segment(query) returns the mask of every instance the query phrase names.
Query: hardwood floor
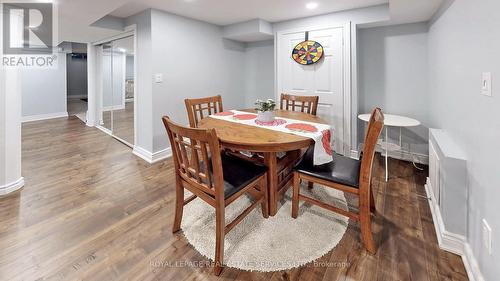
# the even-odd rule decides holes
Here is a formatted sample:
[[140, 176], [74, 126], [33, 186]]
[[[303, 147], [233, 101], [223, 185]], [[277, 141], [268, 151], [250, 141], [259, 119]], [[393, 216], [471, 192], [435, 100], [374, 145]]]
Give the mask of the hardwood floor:
[[87, 127], [76, 117], [23, 124], [23, 174], [27, 183], [22, 190], [0, 199], [0, 280], [384, 280], [468, 280], [460, 257], [438, 249], [429, 208], [425, 199], [419, 196], [424, 194], [425, 173], [415, 170], [411, 164], [391, 159], [391, 178], [388, 184], [384, 182], [383, 160], [379, 157], [376, 161], [374, 185], [378, 213], [373, 230], [379, 247], [376, 256], [369, 255], [361, 245], [358, 225], [352, 222], [337, 248], [315, 262], [294, 270], [271, 273], [248, 272], [226, 268], [220, 277], [213, 276], [211, 268], [196, 265], [207, 261], [188, 244], [182, 234], [172, 234], [175, 187], [171, 160], [151, 165], [132, 155], [129, 148], [96, 129]]

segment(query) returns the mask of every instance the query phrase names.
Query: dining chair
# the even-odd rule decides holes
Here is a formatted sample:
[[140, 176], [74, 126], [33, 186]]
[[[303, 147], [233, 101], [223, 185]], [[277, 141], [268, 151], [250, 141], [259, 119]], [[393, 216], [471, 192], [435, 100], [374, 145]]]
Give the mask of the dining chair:
[[[183, 207], [197, 197], [215, 208], [216, 226], [216, 234], [214, 272], [219, 276], [223, 268], [224, 242], [225, 235], [247, 216], [260, 203], [264, 218], [268, 218], [268, 205], [266, 185], [267, 168], [244, 160], [221, 151], [220, 144], [215, 129], [198, 129], [184, 127], [174, 123], [167, 117], [162, 117], [172, 148], [175, 168], [176, 182], [176, 197], [174, 222], [172, 230], [174, 233], [180, 230], [183, 213]], [[255, 201], [230, 223], [225, 225], [225, 208], [245, 194], [250, 194]], [[194, 195], [184, 199], [184, 189], [189, 191]]]
[[[372, 112], [365, 138], [365, 144], [363, 154], [361, 160], [356, 160], [334, 153], [332, 161], [326, 164], [315, 166], [311, 164], [312, 162], [305, 159], [312, 157], [313, 150], [309, 149], [301, 162], [295, 167], [293, 181], [292, 217], [297, 219], [299, 207], [299, 201], [301, 200], [348, 217], [352, 219], [360, 222], [361, 234], [364, 245], [368, 252], [375, 254], [376, 250], [373, 239], [371, 228], [371, 213], [375, 211], [375, 205], [373, 193], [371, 188], [372, 172], [375, 150], [377, 141], [384, 124], [384, 116], [382, 112], [379, 108], [375, 108]], [[320, 184], [328, 188], [332, 188], [355, 195], [359, 198], [359, 206], [357, 214], [334, 206], [300, 194], [300, 181], [301, 179]]]
[[282, 93], [280, 100], [280, 110], [287, 110], [304, 112], [309, 114], [316, 115], [317, 113], [317, 109], [319, 100], [319, 96], [302, 96], [286, 94]]
[[185, 105], [187, 110], [190, 126], [193, 128], [197, 128], [200, 121], [206, 117], [213, 114], [218, 113], [223, 111], [222, 97], [219, 95], [209, 97], [193, 99], [185, 99]]

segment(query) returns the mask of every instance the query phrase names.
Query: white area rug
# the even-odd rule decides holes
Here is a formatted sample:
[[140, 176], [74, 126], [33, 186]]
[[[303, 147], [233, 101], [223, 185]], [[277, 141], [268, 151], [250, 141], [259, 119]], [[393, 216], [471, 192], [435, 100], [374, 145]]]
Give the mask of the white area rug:
[[[266, 272], [284, 270], [298, 267], [315, 260], [326, 254], [337, 245], [345, 233], [348, 225], [348, 218], [309, 204], [301, 202], [298, 219], [291, 218], [291, 187], [276, 216], [264, 219], [259, 206], [225, 236], [224, 265], [244, 270]], [[214, 259], [215, 245], [215, 209], [198, 198], [185, 206], [182, 224], [183, 232], [189, 243], [204, 256], [212, 260]], [[304, 185], [301, 189], [301, 193], [338, 207], [347, 210], [346, 200], [342, 192], [316, 185], [311, 192]], [[226, 225], [230, 222], [250, 204], [250, 198], [242, 197], [226, 208]]]

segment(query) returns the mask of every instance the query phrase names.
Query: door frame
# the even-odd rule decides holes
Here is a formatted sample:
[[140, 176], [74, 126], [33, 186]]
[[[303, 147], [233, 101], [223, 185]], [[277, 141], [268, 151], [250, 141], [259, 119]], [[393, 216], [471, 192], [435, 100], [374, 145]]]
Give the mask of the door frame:
[[274, 61], [275, 73], [275, 97], [278, 102], [280, 97], [281, 82], [279, 78], [280, 76], [279, 61], [280, 39], [286, 34], [326, 29], [343, 28], [343, 50], [344, 54], [343, 67], [343, 124], [343, 140], [344, 146], [342, 147], [344, 156], [353, 157], [351, 152], [352, 148], [352, 141], [351, 137], [353, 133], [352, 130], [353, 126], [352, 121], [352, 109], [353, 99], [358, 99], [352, 95], [352, 82], [353, 78], [352, 69], [352, 57], [353, 57], [351, 45], [351, 33], [352, 23], [349, 21], [344, 24], [302, 27], [278, 31], [275, 34], [275, 48], [274, 53], [275, 57]]
[[[92, 69], [88, 76], [93, 78], [88, 80], [89, 93], [88, 98], [89, 109], [92, 108], [93, 110], [88, 110], [87, 115], [87, 126], [95, 127], [110, 135], [121, 142], [133, 148], [137, 142], [137, 107], [139, 96], [137, 92], [137, 25], [133, 24], [124, 28], [126, 31], [121, 33], [89, 44], [92, 49], [93, 56]], [[100, 82], [101, 71], [100, 70], [101, 62], [97, 53], [101, 44], [128, 37], [133, 35], [134, 45], [134, 144], [131, 144], [113, 135], [111, 131], [100, 125], [100, 114], [102, 114], [102, 86]], [[90, 90], [92, 86], [92, 91]]]

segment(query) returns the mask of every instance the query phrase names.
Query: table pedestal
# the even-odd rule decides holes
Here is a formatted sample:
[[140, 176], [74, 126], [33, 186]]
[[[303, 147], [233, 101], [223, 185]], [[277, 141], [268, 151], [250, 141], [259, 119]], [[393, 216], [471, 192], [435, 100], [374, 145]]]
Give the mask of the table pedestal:
[[269, 209], [269, 215], [273, 216], [277, 214], [279, 202], [289, 188], [292, 184], [293, 174], [293, 168], [294, 166], [300, 158], [301, 150], [288, 151], [285, 156], [281, 158], [278, 157], [276, 152], [268, 152], [264, 153], [264, 163], [268, 168], [267, 184]]

